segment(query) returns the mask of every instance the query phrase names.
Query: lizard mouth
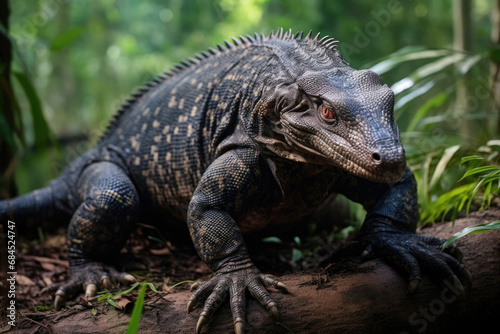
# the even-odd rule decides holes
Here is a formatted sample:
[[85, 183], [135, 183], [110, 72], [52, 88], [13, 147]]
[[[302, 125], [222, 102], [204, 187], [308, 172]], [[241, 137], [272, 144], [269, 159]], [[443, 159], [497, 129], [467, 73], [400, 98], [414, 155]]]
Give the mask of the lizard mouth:
[[313, 163], [326, 164], [331, 165], [346, 171], [354, 175], [379, 183], [390, 183], [395, 182], [400, 179], [404, 172], [406, 165], [406, 160], [403, 164], [399, 159], [397, 163], [385, 163], [381, 155], [377, 152], [369, 153], [364, 153], [371, 151], [360, 147], [356, 147], [341, 137], [338, 137], [334, 140], [322, 132], [290, 122], [286, 117], [282, 117], [282, 123], [286, 133], [286, 137], [294, 146], [308, 154], [314, 156], [309, 159]]

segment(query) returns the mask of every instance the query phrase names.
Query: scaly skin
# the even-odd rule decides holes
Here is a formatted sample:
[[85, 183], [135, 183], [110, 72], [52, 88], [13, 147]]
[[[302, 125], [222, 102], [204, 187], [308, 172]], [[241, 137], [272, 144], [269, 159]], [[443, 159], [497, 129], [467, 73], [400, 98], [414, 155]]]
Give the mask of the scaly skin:
[[87, 297], [94, 295], [98, 287], [110, 287], [111, 281], [134, 282], [133, 276], [119, 272], [111, 265], [134, 224], [148, 212], [159, 212], [158, 218], [171, 225], [186, 218], [193, 242], [200, 256], [216, 274], [207, 282], [194, 284], [188, 311], [203, 306], [196, 330], [198, 334], [220, 305], [229, 297], [236, 333], [243, 333], [245, 328], [245, 294], [247, 290], [277, 319], [279, 309], [265, 287], [272, 286], [286, 292], [284, 284], [260, 273], [249, 257], [242, 233], [258, 230], [270, 224], [289, 223], [297, 220], [316, 208], [332, 193], [341, 193], [364, 205], [368, 213], [363, 228], [362, 240], [370, 252], [407, 271], [410, 277], [409, 292], [415, 291], [423, 268], [441, 278], [450, 278], [463, 291], [460, 279], [470, 282], [470, 276], [459, 260], [461, 254], [453, 247], [448, 247], [449, 254], [436, 250], [443, 240], [415, 235], [418, 214], [415, 180], [406, 165], [404, 152], [393, 114], [394, 93], [372, 71], [355, 71], [344, 62], [333, 39], [279, 33], [242, 38], [197, 57], [159, 78], [139, 91], [120, 110], [96, 148], [73, 162], [63, 174], [46, 188], [9, 201], [0, 201], [0, 219], [13, 218], [18, 226], [33, 219], [40, 221], [48, 217], [70, 222], [68, 230], [68, 254], [72, 275], [70, 281], [48, 291], [56, 291], [55, 306], [61, 308], [66, 299], [84, 289]]

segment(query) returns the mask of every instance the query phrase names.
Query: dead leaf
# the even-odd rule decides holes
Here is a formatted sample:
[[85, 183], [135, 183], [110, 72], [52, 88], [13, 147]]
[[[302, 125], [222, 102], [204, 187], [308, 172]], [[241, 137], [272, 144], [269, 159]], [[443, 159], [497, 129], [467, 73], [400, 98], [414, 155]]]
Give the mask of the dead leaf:
[[27, 260], [33, 260], [38, 262], [42, 264], [43, 263], [48, 263], [69, 268], [69, 262], [65, 260], [54, 259], [45, 257], [36, 256], [24, 255], [24, 259]]
[[170, 293], [172, 290], [172, 288], [166, 284], [163, 284], [161, 290], [166, 293]]
[[9, 332], [12, 326], [9, 324], [5, 327], [6, 328], [0, 329], [0, 333], [4, 333]]
[[53, 282], [49, 277], [42, 275], [42, 279], [46, 285], [47, 286], [52, 285], [53, 283]]
[[125, 297], [121, 297], [121, 298], [114, 302], [119, 306], [123, 311], [129, 303], [132, 303], [132, 301]]
[[171, 253], [170, 249], [168, 248], [164, 248], [160, 249], [150, 249], [150, 252], [154, 255], [170, 255]]
[[35, 284], [31, 279], [24, 275], [18, 274], [14, 276], [16, 277], [16, 283], [20, 285], [31, 286], [35, 285]]
[[44, 270], [49, 271], [53, 271], [55, 269], [55, 265], [51, 263], [45, 262], [40, 262], [41, 265]]

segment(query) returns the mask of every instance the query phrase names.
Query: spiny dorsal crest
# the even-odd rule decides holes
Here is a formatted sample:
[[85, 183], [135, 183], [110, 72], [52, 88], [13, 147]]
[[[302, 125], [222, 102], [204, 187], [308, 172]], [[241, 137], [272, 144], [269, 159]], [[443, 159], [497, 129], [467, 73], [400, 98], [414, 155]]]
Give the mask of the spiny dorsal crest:
[[308, 41], [308, 40], [316, 42], [315, 44], [325, 49], [329, 49], [333, 51], [337, 49], [338, 41], [332, 38], [327, 35], [320, 39], [320, 33], [317, 33], [313, 39], [312, 34], [312, 30], [309, 31], [307, 35], [303, 38], [303, 31], [298, 32], [294, 35], [291, 29], [283, 33], [283, 28], [280, 28], [275, 34], [272, 30], [266, 39], [268, 40], [273, 38], [282, 40], [286, 41], [290, 41], [294, 40], [297, 41], [304, 40]]
[[217, 49], [211, 48], [186, 60], [182, 61], [170, 70], [165, 72], [146, 84], [131, 95], [115, 114], [108, 126], [101, 139], [105, 137], [117, 124], [122, 116], [140, 97], [160, 84], [179, 73], [219, 54], [239, 47], [244, 47], [250, 45], [260, 45], [265, 41], [279, 40], [292, 43], [300, 49], [305, 45], [306, 49], [304, 53], [309, 59], [312, 55], [321, 62], [328, 62], [332, 56], [332, 51], [335, 56], [340, 57], [340, 53], [337, 50], [338, 41], [328, 35], [321, 38], [319, 32], [313, 38], [311, 29], [304, 38], [302, 30], [294, 35], [291, 29], [286, 31], [282, 28], [279, 28], [276, 32], [272, 31], [267, 35], [255, 33], [254, 35], [239, 36], [239, 38], [232, 37], [233, 44], [225, 39], [224, 45], [218, 44]]

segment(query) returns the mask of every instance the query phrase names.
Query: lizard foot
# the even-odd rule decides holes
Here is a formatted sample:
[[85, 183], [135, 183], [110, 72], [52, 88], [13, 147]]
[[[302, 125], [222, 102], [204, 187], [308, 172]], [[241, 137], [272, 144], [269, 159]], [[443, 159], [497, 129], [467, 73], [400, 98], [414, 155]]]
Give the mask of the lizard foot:
[[439, 250], [446, 240], [434, 237], [417, 235], [412, 233], [382, 232], [373, 234], [366, 238], [369, 244], [364, 254], [373, 253], [383, 258], [387, 261], [407, 271], [410, 275], [409, 282], [408, 293], [412, 293], [416, 290], [421, 278], [421, 267], [437, 276], [439, 279], [451, 281], [456, 288], [462, 298], [465, 298], [465, 291], [463, 283], [469, 288], [472, 286], [472, 278], [469, 272], [461, 262], [462, 255], [459, 249], [453, 244], [448, 247], [443, 251]]
[[262, 306], [264, 306], [274, 319], [278, 320], [278, 308], [276, 303], [270, 296], [265, 286], [271, 286], [284, 292], [288, 292], [284, 284], [266, 275], [260, 273], [258, 269], [252, 265], [251, 267], [228, 272], [219, 272], [207, 282], [197, 282], [192, 285], [191, 290], [195, 291], [188, 303], [188, 313], [204, 301], [204, 305], [196, 327], [196, 333], [199, 334], [204, 326], [215, 313], [225, 300], [229, 296], [231, 310], [233, 315], [235, 333], [240, 334], [244, 333], [245, 323], [245, 314], [246, 302], [245, 295], [247, 288], [252, 296], [259, 301]]
[[70, 267], [71, 271], [71, 278], [68, 282], [61, 284], [53, 284], [43, 289], [41, 293], [53, 293], [55, 290], [54, 307], [55, 310], [59, 310], [64, 306], [67, 299], [84, 290], [85, 290], [85, 298], [88, 299], [94, 297], [97, 292], [97, 288], [108, 289], [112, 288], [112, 283], [116, 282], [124, 284], [129, 284], [137, 282], [135, 278], [132, 274], [118, 272], [115, 268], [110, 265], [98, 262], [88, 262], [88, 263], [77, 265], [73, 265]]

